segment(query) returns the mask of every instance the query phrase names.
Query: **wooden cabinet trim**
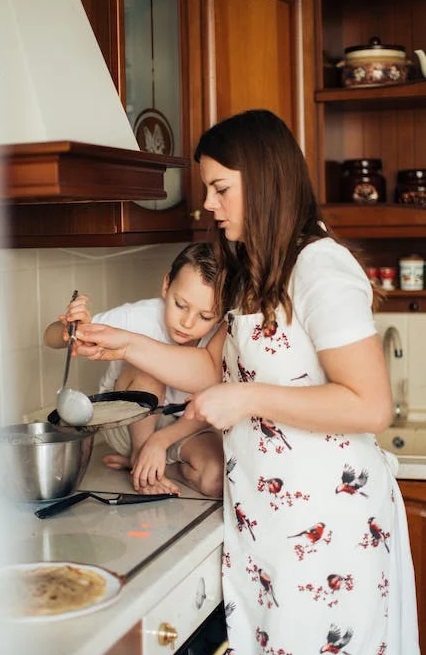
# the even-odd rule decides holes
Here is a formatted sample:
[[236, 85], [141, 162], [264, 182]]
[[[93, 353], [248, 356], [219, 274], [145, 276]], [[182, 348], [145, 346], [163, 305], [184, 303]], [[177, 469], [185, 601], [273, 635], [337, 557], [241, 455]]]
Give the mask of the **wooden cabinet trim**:
[[20, 203], [128, 200], [164, 198], [164, 173], [167, 167], [184, 167], [188, 163], [186, 159], [177, 157], [167, 157], [143, 152], [67, 141], [21, 144], [0, 147], [0, 156], [6, 164], [4, 189], [2, 190], [5, 200]]

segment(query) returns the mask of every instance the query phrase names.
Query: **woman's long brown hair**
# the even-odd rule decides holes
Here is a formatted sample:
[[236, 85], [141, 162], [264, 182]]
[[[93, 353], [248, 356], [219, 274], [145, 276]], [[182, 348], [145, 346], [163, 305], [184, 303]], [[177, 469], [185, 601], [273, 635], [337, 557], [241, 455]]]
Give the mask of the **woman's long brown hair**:
[[275, 311], [279, 304], [283, 304], [289, 323], [292, 317], [292, 307], [288, 292], [289, 280], [298, 255], [307, 244], [317, 239], [329, 237], [339, 241], [331, 231], [325, 229], [319, 206], [314, 194], [304, 156], [292, 133], [280, 118], [268, 110], [259, 109], [246, 111], [231, 117], [215, 125], [203, 134], [195, 151], [194, 158], [198, 163], [203, 155], [208, 156], [227, 168], [241, 172], [245, 214], [244, 221], [244, 242], [229, 244], [223, 231], [215, 227], [215, 248], [222, 274], [217, 278], [216, 299], [225, 297], [228, 306], [241, 308], [243, 314], [262, 312], [264, 317], [263, 327], [268, 328], [275, 320]]

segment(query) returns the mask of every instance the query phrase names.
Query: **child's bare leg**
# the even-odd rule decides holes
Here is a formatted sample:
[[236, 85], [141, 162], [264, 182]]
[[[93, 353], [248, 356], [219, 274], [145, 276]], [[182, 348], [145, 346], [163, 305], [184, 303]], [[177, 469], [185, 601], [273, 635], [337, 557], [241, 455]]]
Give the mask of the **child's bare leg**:
[[185, 484], [194, 489], [207, 496], [218, 497], [222, 497], [223, 491], [224, 458], [223, 451], [222, 434], [212, 429], [201, 433], [184, 440], [180, 449], [180, 458], [184, 461], [177, 465], [178, 474], [173, 476], [182, 480]]
[[[106, 466], [116, 469], [125, 468], [132, 469], [132, 454], [139, 450], [148, 438], [155, 431], [157, 416], [151, 416], [129, 425], [130, 444], [129, 445], [129, 456], [116, 453], [106, 455], [103, 459]], [[146, 391], [155, 395], [162, 401], [164, 394], [164, 385], [152, 377], [137, 369], [129, 365], [124, 365], [115, 385], [115, 391], [140, 390]]]
[[[107, 455], [102, 459], [106, 466], [113, 469], [118, 469], [125, 468], [131, 471], [135, 457], [147, 440], [155, 430], [158, 417], [151, 416], [130, 424], [128, 427], [131, 443], [131, 455], [127, 456], [117, 453]], [[164, 395], [165, 389], [164, 385], [154, 378], [134, 367], [126, 364], [123, 368], [115, 386], [115, 390], [134, 390], [138, 391], [142, 390], [156, 395], [160, 404], [164, 401]], [[161, 481], [136, 487], [135, 490], [140, 494], [145, 494], [150, 495], [160, 493], [180, 493], [179, 485], [164, 476]]]

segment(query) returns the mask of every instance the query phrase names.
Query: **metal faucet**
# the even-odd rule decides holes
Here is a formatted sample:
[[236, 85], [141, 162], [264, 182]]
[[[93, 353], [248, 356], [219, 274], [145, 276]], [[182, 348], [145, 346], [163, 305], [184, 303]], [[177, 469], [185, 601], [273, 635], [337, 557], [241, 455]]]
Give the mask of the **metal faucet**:
[[404, 377], [394, 381], [392, 370], [392, 347], [393, 349], [393, 357], [400, 360], [403, 356], [403, 351], [401, 339], [399, 332], [396, 327], [391, 326], [386, 329], [383, 338], [383, 349], [388, 370], [391, 381], [393, 398], [394, 414], [394, 422], [399, 422], [407, 419], [408, 409], [406, 398], [406, 389], [407, 381]]
[[390, 372], [390, 358], [391, 346], [393, 345], [394, 358], [403, 358], [403, 352], [401, 340], [399, 332], [394, 326], [389, 326], [386, 330], [384, 334], [383, 341], [383, 347], [387, 364]]

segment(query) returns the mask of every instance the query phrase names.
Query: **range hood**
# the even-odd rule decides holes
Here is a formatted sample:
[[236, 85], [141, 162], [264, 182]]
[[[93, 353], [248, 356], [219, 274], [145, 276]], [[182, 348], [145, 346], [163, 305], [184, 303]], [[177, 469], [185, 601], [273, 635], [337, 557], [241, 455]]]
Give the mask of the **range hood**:
[[167, 167], [179, 167], [188, 164], [183, 158], [162, 156], [141, 152], [116, 89], [80, 0], [2, 0], [0, 11], [0, 87], [2, 99], [0, 106], [0, 159], [3, 165], [4, 186], [2, 196], [7, 203], [47, 203], [138, 200], [165, 198], [164, 173]]

